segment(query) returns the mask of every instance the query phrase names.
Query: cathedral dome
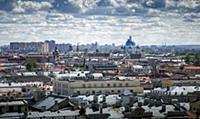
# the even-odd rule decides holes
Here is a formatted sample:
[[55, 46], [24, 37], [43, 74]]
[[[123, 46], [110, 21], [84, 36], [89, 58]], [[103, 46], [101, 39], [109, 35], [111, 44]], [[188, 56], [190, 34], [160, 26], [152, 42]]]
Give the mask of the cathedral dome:
[[134, 41], [133, 42], [131, 35], [128, 40], [126, 42], [125, 46], [131, 47], [136, 45]]

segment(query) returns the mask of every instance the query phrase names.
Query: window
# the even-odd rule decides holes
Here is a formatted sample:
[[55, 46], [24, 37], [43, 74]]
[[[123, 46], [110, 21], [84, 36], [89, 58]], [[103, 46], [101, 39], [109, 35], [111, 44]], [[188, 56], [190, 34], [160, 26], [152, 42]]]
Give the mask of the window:
[[114, 93], [114, 90], [111, 90], [112, 93]]
[[108, 87], [110, 87], [110, 84], [107, 84]]
[[14, 111], [14, 107], [13, 106], [9, 106], [9, 111], [12, 112]]
[[88, 88], [91, 88], [91, 84], [88, 84]]
[[85, 86], [87, 85], [83, 84], [83, 88], [87, 87]]
[[97, 86], [98, 85], [94, 84], [94, 88], [97, 88]]
[[131, 93], [133, 93], [133, 90], [130, 90]]
[[113, 87], [116, 87], [116, 84], [114, 82]]
[[128, 85], [130, 84], [126, 83], [126, 87], [130, 86]]
[[119, 83], [119, 87], [122, 87], [122, 83]]
[[63, 87], [68, 88], [68, 84], [64, 84]]
[[95, 94], [95, 91], [92, 91], [92, 94]]
[[116, 92], [121, 93], [121, 91], [119, 90]]
[[104, 84], [102, 82], [101, 85], [102, 89], [104, 86]]

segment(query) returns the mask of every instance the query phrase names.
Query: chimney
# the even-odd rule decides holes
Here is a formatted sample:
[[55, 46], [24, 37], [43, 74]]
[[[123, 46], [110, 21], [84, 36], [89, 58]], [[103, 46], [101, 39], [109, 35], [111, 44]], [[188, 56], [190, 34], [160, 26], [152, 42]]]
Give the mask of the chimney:
[[103, 114], [103, 108], [101, 104], [100, 109], [100, 114]]

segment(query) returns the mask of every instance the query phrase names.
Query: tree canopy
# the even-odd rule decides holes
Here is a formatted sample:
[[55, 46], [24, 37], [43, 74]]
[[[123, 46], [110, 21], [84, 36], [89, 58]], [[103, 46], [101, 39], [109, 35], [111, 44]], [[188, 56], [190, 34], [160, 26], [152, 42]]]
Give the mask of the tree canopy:
[[184, 59], [187, 64], [191, 64], [196, 66], [200, 66], [200, 54], [187, 54]]
[[35, 62], [31, 62], [26, 64], [26, 68], [28, 71], [32, 71], [34, 69], [32, 68], [37, 68], [37, 64]]

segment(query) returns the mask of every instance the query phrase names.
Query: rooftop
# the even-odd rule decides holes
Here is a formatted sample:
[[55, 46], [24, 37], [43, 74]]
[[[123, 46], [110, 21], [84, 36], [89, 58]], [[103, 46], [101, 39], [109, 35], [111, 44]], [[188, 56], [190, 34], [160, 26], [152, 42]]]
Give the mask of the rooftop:
[[178, 95], [182, 95], [180, 94], [186, 95], [191, 92], [198, 91], [200, 91], [200, 88], [199, 88], [195, 86], [172, 86], [174, 87], [169, 87], [171, 88], [167, 91], [167, 88], [155, 88], [154, 91], [156, 91], [167, 92], [165, 91], [172, 93], [170, 94], [172, 95], [176, 95], [174, 94]]
[[54, 96], [50, 96], [48, 97], [43, 100], [39, 102], [32, 106], [35, 108], [39, 109], [43, 109], [41, 108], [45, 107], [46, 110], [47, 108], [47, 110], [51, 108], [55, 103], [57, 100], [57, 103], [59, 103], [65, 100], [67, 98]]
[[9, 101], [5, 102], [0, 102], [0, 106], [6, 106], [13, 105], [11, 106], [16, 105], [25, 105], [27, 103], [24, 101]]
[[50, 112], [52, 111], [38, 112], [29, 112], [28, 114], [28, 118], [34, 118], [32, 119], [36, 118], [43, 117], [49, 118], [47, 117], [53, 117], [68, 116], [75, 116], [79, 115], [78, 111], [76, 111], [64, 110], [65, 111]]

